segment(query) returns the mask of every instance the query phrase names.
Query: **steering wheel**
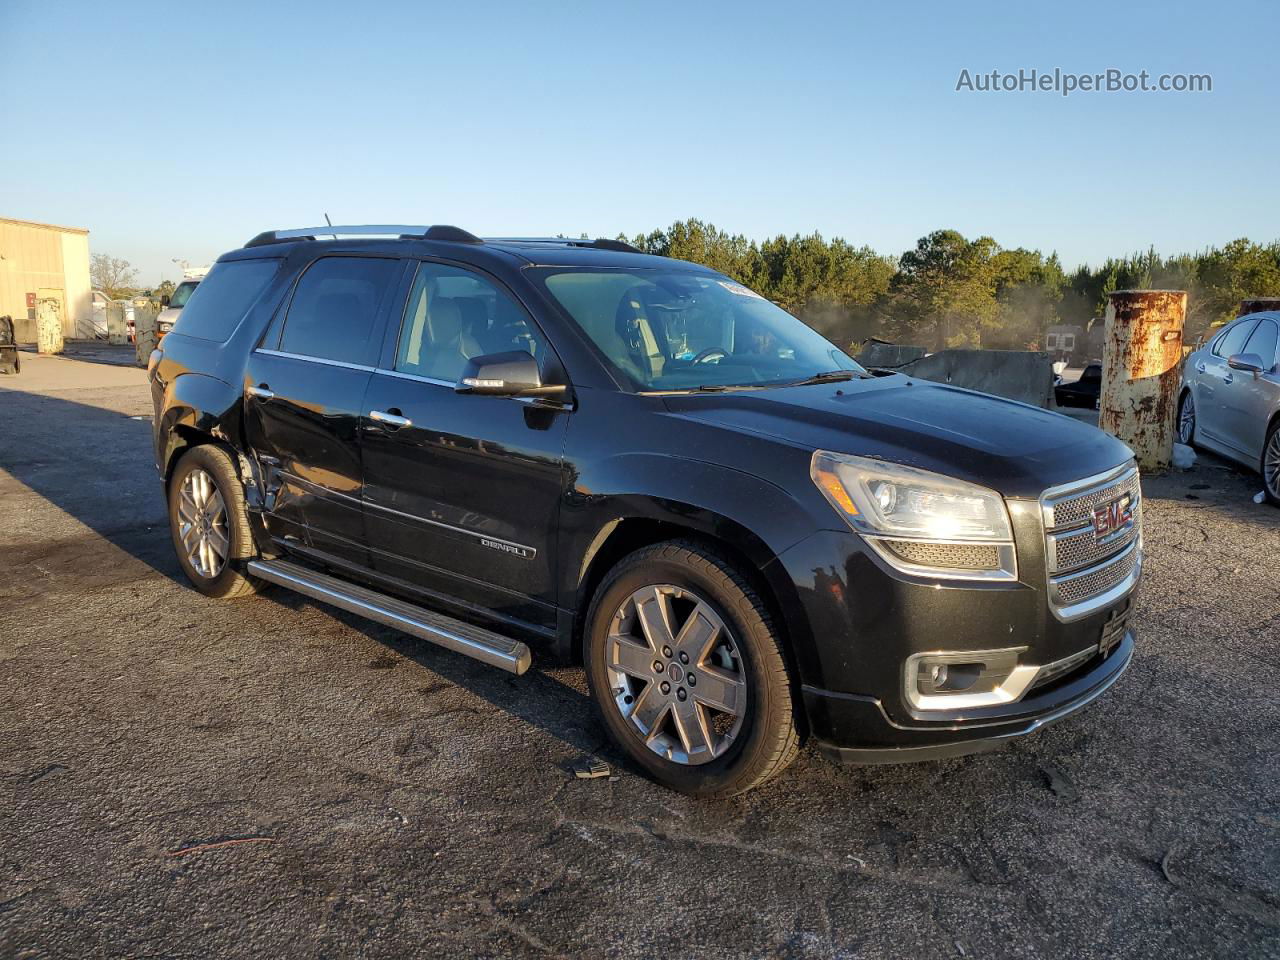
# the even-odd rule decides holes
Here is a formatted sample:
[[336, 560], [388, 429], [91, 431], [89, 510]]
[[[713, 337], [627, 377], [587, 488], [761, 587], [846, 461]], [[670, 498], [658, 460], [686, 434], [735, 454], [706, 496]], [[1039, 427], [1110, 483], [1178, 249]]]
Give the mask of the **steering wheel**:
[[726, 358], [728, 356], [727, 351], [719, 347], [710, 347], [702, 350], [691, 360], [691, 364], [707, 363], [712, 361], [712, 359], [719, 360]]

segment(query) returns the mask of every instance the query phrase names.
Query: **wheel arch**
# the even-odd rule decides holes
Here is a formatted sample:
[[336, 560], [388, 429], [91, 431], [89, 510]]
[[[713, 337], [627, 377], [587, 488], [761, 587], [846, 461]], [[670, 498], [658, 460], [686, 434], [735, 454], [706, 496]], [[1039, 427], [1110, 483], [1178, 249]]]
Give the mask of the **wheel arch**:
[[565, 639], [564, 657], [573, 662], [582, 662], [587, 616], [598, 589], [609, 572], [628, 555], [653, 544], [676, 540], [691, 542], [723, 558], [747, 581], [763, 600], [780, 632], [780, 641], [794, 672], [796, 668], [793, 645], [808, 636], [807, 622], [799, 596], [775, 554], [764, 540], [744, 525], [728, 517], [704, 511], [695, 511], [696, 519], [635, 515], [617, 516], [600, 525], [578, 564], [573, 600], [570, 604], [572, 623]]

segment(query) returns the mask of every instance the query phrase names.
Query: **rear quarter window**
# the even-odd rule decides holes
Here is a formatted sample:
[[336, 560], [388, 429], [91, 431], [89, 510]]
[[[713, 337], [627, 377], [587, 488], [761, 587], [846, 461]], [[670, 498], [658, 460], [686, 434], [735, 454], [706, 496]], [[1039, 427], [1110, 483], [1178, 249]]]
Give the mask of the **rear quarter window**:
[[194, 290], [182, 310], [172, 332], [195, 338], [219, 342], [225, 342], [261, 295], [280, 266], [281, 261], [275, 258], [218, 262]]

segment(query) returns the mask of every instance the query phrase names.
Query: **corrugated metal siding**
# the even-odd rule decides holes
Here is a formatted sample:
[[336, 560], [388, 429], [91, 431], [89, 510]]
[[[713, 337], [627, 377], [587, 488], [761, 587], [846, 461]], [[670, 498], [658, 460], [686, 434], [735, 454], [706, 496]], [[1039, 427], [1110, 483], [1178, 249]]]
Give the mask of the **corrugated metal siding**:
[[88, 320], [91, 316], [88, 241], [87, 231], [0, 218], [0, 279], [0, 315], [11, 315], [15, 322], [15, 333], [21, 341], [35, 341], [35, 323], [28, 319], [26, 294], [44, 288], [62, 289], [64, 300], [64, 335], [74, 337], [77, 321], [82, 317]]

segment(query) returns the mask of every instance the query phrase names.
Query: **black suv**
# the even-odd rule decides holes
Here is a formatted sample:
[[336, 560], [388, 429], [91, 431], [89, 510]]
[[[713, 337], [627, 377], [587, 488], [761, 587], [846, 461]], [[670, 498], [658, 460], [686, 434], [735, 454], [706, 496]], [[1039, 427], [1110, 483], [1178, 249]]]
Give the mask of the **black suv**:
[[699, 265], [643, 254], [615, 240], [480, 239], [456, 227], [322, 227], [264, 233], [217, 261], [150, 362], [157, 465], [167, 487], [173, 541], [184, 570], [199, 591], [223, 598], [275, 583], [519, 674], [530, 665], [530, 647], [584, 663], [592, 694], [612, 739], [650, 776], [677, 790], [710, 797], [742, 792], [784, 769], [806, 736], [836, 760], [874, 762], [934, 758], [982, 750], [1066, 716], [1103, 693], [1129, 664], [1134, 644], [1125, 619], [1141, 570], [1140, 481], [1128, 447], [1093, 427], [1019, 403], [897, 375], [873, 376], [806, 325], [734, 280]]

